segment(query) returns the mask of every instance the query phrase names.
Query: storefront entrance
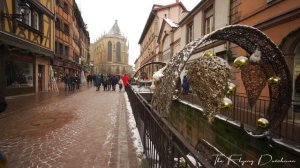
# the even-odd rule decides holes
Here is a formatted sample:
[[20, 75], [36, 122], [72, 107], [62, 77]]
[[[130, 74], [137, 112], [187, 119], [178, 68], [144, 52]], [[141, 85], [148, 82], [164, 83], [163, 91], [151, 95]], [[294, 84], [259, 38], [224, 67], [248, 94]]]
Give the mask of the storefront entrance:
[[43, 76], [44, 72], [44, 69], [45, 71], [44, 65], [38, 65], [38, 90], [39, 92], [43, 91], [43, 84], [44, 74]]

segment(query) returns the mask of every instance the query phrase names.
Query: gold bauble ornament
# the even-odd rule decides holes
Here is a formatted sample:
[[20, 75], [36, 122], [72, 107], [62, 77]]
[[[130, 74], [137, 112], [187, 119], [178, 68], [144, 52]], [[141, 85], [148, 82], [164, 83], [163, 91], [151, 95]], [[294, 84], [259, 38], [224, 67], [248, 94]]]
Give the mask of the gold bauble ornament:
[[232, 108], [233, 104], [231, 100], [228, 98], [227, 97], [223, 98], [223, 101], [221, 103], [221, 108], [226, 108], [227, 109]]
[[271, 85], [275, 85], [279, 84], [279, 83], [281, 79], [282, 78], [275, 76], [273, 76], [268, 79], [268, 84]]
[[248, 62], [249, 62], [247, 57], [243, 56], [241, 56], [237, 57], [234, 61], [234, 66], [237, 68], [241, 68], [246, 66], [247, 64], [248, 66]]
[[213, 56], [213, 52], [211, 51], [205, 51], [203, 55], [205, 57], [212, 57]]
[[177, 95], [173, 95], [172, 98], [172, 100], [177, 100], [178, 98], [178, 96]]
[[267, 119], [263, 118], [259, 118], [257, 121], [257, 126], [264, 128], [265, 128], [269, 126], [269, 121]]
[[229, 83], [227, 86], [227, 92], [225, 93], [230, 94], [231, 94], [235, 91], [236, 87], [237, 86], [233, 83]]

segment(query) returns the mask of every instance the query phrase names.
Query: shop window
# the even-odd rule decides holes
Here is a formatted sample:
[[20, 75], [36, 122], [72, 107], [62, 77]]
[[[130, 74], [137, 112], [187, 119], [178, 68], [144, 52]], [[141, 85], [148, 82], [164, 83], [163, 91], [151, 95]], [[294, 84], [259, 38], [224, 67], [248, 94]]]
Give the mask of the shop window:
[[33, 65], [34, 64], [25, 62], [17, 61], [6, 61], [5, 64], [5, 78], [6, 88], [16, 88], [33, 87]]

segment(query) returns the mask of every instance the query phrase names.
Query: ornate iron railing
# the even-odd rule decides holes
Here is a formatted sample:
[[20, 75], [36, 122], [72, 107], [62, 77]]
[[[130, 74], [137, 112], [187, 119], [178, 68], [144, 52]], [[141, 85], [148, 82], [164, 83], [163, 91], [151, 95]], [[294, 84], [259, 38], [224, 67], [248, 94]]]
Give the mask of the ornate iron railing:
[[[263, 99], [263, 98], [257, 100], [255, 104], [251, 109], [249, 106], [248, 101], [248, 97], [240, 95], [234, 94], [236, 95], [231, 95], [230, 98], [232, 100], [233, 104], [233, 108], [230, 109], [232, 110], [225, 110], [220, 112], [220, 114], [239, 122], [246, 124], [251, 127], [255, 127], [257, 119], [266, 116], [270, 101], [268, 98]], [[290, 110], [289, 115], [285, 118], [281, 124], [281, 125], [276, 131], [272, 132], [272, 134], [279, 138], [283, 138], [296, 142], [300, 142], [300, 137], [299, 133], [300, 129], [300, 120], [295, 117], [297, 113], [292, 110]], [[197, 95], [191, 93], [187, 95], [181, 95], [180, 98], [182, 99], [198, 105], [201, 106], [201, 103], [197, 97]]]
[[151, 106], [145, 98], [147, 98], [147, 94], [143, 96], [134, 92], [131, 88], [127, 88], [127, 92], [132, 109], [144, 148], [144, 153], [146, 156], [148, 163], [151, 168], [187, 168], [208, 167], [214, 167], [202, 156], [183, 138], [181, 134], [177, 132], [175, 128], [171, 126], [169, 122], [164, 118], [159, 117], [156, 112], [151, 109]]

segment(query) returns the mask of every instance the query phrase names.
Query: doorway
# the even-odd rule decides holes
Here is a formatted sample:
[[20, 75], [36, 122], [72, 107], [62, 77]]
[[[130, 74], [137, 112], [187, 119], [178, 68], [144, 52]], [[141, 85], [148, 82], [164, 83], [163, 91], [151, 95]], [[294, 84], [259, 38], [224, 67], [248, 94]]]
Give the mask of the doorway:
[[38, 65], [38, 92], [39, 92], [43, 91], [43, 87], [44, 73], [44, 69], [45, 69], [44, 65]]

